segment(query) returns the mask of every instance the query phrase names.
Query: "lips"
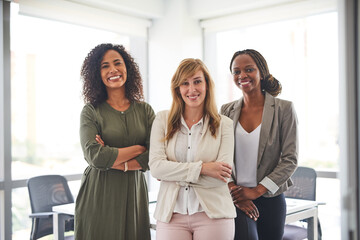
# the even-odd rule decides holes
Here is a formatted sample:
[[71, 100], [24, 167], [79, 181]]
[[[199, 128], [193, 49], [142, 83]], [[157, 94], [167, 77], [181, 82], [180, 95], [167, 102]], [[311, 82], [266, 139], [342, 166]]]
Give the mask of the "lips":
[[108, 78], [109, 81], [115, 81], [120, 79], [121, 77], [121, 75], [116, 75], [118, 76], [113, 76]]
[[251, 81], [249, 80], [245, 80], [247, 81], [238, 81], [238, 85], [245, 86], [249, 84], [250, 84]]
[[196, 100], [200, 95], [200, 94], [196, 95], [187, 96], [188, 99], [192, 100]]

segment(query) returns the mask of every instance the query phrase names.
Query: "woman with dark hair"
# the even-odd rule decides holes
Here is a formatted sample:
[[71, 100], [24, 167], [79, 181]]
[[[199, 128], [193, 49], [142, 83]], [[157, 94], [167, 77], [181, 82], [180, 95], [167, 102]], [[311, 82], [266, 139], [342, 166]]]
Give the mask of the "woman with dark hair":
[[201, 60], [189, 58], [182, 61], [178, 67], [171, 81], [171, 88], [173, 99], [170, 111], [159, 112], [155, 118], [151, 133], [150, 165], [151, 173], [155, 178], [161, 180], [161, 184], [154, 216], [157, 221], [156, 236], [158, 240], [199, 240], [203, 239], [210, 240], [233, 240], [234, 234], [234, 225], [235, 209], [227, 186], [227, 182], [231, 175], [233, 156], [233, 146], [234, 142], [232, 121], [228, 118], [219, 114], [215, 103], [214, 84], [207, 68]]
[[122, 240], [134, 239], [143, 240], [150, 239], [147, 186], [143, 172], [148, 170], [148, 152], [151, 126], [155, 116], [152, 107], [143, 101], [143, 95], [142, 80], [137, 65], [122, 45], [100, 44], [90, 51], [82, 64], [81, 75], [83, 82], [83, 95], [86, 104], [82, 110], [80, 122], [80, 140], [85, 159], [89, 165], [84, 172], [80, 189], [76, 202], [75, 217], [75, 240], [97, 240], [101, 239], [114, 240]]
[[251, 49], [235, 52], [230, 63], [230, 69], [235, 85], [242, 90], [243, 98], [221, 106], [221, 113], [233, 119], [235, 140], [233, 179], [228, 185], [237, 211], [237, 216], [235, 220], [235, 240], [242, 240], [269, 239], [276, 240], [281, 240], [283, 235], [286, 213], [286, 204], [283, 192], [292, 184], [290, 177], [297, 167], [298, 147], [297, 119], [293, 103], [275, 97], [282, 91], [281, 83], [271, 75], [264, 57], [258, 52]]

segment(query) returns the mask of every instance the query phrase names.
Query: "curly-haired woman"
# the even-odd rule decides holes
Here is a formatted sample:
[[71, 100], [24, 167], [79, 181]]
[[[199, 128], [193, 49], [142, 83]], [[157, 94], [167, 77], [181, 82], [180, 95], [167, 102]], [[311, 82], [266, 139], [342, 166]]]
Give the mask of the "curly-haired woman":
[[80, 240], [94, 240], [105, 239], [110, 240], [133, 239], [145, 240], [150, 238], [147, 186], [143, 172], [148, 170], [148, 155], [150, 132], [155, 115], [151, 106], [143, 101], [143, 95], [142, 80], [137, 65], [122, 45], [100, 44], [90, 51], [83, 63], [81, 73], [83, 84], [83, 95], [86, 104], [82, 110], [80, 122], [80, 138], [85, 160], [89, 163], [83, 175], [81, 186], [76, 202], [75, 219], [75, 239]]
[[276, 97], [282, 90], [280, 82], [270, 74], [266, 60], [260, 53], [252, 49], [247, 49], [242, 51], [235, 52], [230, 63], [230, 70], [233, 76], [234, 83], [242, 90], [243, 97], [239, 100], [234, 101], [222, 106], [221, 113], [233, 119], [235, 138], [235, 147], [233, 175], [233, 181], [228, 184], [230, 189], [237, 212], [237, 216], [235, 220], [235, 240], [247, 240], [264, 239], [281, 240], [283, 236], [286, 213], [286, 205], [283, 192], [293, 183], [290, 178], [297, 166], [298, 146], [297, 119], [294, 107], [291, 102], [277, 98]]

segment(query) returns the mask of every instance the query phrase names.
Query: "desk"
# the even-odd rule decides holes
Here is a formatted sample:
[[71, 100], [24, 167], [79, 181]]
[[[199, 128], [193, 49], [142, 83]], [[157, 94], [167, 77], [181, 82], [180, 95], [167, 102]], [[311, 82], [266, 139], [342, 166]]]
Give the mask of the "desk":
[[75, 210], [75, 203], [69, 203], [71, 204], [66, 204], [55, 206], [52, 209], [54, 213], [53, 216], [53, 230], [54, 240], [64, 240], [65, 226], [65, 220], [69, 218], [69, 215], [74, 216]]
[[[294, 199], [286, 198], [287, 210], [285, 223], [287, 224], [290, 223], [305, 219], [308, 219], [308, 240], [317, 240], [318, 234], [317, 230], [318, 212], [317, 208], [318, 204], [317, 202], [313, 201]], [[75, 202], [70, 204], [65, 204], [52, 207], [54, 212], [53, 220], [54, 240], [64, 240], [64, 224], [66, 215], [74, 215], [75, 209]], [[153, 193], [149, 193], [149, 203], [154, 203], [157, 195]], [[151, 224], [151, 228], [155, 229], [156, 228], [154, 220], [151, 213], [150, 220]], [[150, 208], [154, 209], [154, 205], [152, 204]]]
[[312, 201], [296, 199], [286, 198], [287, 210], [285, 223], [287, 224], [301, 220], [308, 219], [308, 225], [307, 229], [308, 233], [308, 239], [311, 240], [318, 240], [318, 207], [317, 209], [318, 204], [316, 201]]

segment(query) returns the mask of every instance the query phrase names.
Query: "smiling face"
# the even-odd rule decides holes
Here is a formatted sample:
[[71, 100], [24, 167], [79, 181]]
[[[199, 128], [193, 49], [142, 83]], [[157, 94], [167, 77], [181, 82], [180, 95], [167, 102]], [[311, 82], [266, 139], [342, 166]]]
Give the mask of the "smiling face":
[[127, 71], [125, 63], [122, 57], [117, 51], [113, 50], [108, 50], [104, 55], [104, 56], [101, 62], [101, 78], [107, 89], [114, 89], [124, 87], [125, 83], [127, 79]]
[[184, 82], [182, 82], [179, 88], [181, 97], [185, 103], [185, 108], [189, 107], [192, 108], [198, 108], [202, 110], [204, 106], [204, 102], [206, 95], [206, 80], [202, 71], [198, 70], [194, 75], [187, 78], [186, 78]]
[[246, 54], [241, 54], [236, 57], [233, 62], [232, 65], [231, 70], [232, 68], [233, 79], [236, 85], [245, 93], [249, 93], [253, 91], [260, 91], [261, 93], [261, 82], [260, 84], [261, 77], [260, 72], [255, 62], [252, 57]]

